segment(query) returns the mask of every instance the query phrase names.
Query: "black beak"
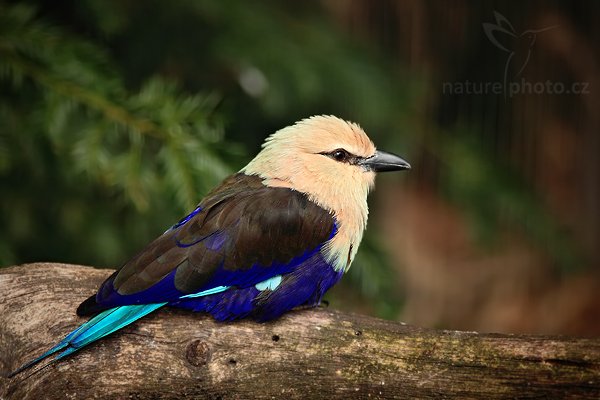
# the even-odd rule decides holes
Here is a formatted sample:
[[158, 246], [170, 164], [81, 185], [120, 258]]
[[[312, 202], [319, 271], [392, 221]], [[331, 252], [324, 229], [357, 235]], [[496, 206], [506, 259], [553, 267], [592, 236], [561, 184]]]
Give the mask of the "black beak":
[[367, 169], [376, 172], [383, 172], [410, 169], [411, 167], [409, 163], [400, 157], [396, 155], [382, 151], [376, 151], [375, 155], [372, 156], [361, 161], [360, 164]]

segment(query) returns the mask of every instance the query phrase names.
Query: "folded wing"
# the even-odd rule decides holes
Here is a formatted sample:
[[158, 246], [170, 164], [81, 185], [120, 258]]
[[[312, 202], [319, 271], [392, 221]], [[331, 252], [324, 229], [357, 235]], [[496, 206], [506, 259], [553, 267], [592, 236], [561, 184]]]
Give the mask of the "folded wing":
[[285, 188], [274, 188], [263, 185], [260, 178], [239, 173], [230, 177], [208, 195], [193, 212], [151, 243], [104, 282], [97, 293], [79, 306], [78, 315], [90, 315], [116, 306], [172, 302], [185, 297], [225, 290], [230, 287], [249, 287], [276, 276], [291, 272], [305, 259], [309, 257], [334, 235], [336, 230], [333, 215], [309, 200], [304, 194]]

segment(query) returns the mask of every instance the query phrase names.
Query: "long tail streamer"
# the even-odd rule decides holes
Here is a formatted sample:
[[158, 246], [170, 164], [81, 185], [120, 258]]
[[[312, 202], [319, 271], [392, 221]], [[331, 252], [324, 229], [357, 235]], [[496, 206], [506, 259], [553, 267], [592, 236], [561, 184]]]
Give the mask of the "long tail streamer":
[[27, 363], [8, 375], [9, 378], [14, 376], [27, 369], [37, 364], [46, 358], [54, 354], [59, 352], [44, 368], [52, 363], [61, 359], [77, 351], [83, 347], [124, 327], [163, 306], [168, 303], [155, 303], [157, 304], [134, 305], [122, 306], [103, 311], [86, 322], [70, 333], [60, 342], [49, 350], [33, 360]]

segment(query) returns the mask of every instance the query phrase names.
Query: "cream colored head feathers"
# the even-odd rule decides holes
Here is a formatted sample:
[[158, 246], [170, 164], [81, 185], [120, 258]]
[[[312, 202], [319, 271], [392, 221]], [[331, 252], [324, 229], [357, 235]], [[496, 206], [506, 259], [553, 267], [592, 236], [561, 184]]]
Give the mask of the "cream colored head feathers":
[[338, 232], [325, 249], [325, 253], [336, 265], [336, 269], [348, 269], [357, 250], [366, 226], [368, 213], [367, 196], [374, 183], [375, 173], [355, 163], [337, 161], [332, 153], [342, 149], [350, 155], [359, 158], [373, 157], [376, 152], [375, 146], [363, 130], [356, 124], [331, 116], [315, 116], [298, 122], [275, 133], [266, 140], [261, 151], [241, 172], [262, 176], [265, 185], [275, 187], [287, 187], [307, 194], [309, 198], [333, 214], [338, 224]]

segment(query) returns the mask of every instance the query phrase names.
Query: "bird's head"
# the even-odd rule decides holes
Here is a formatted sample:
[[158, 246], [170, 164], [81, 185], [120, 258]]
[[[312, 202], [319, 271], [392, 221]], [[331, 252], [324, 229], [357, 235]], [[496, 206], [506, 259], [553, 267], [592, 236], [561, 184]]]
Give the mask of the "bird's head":
[[288, 187], [308, 194], [312, 199], [333, 211], [338, 211], [332, 206], [335, 198], [344, 197], [347, 201], [364, 199], [374, 184], [375, 173], [379, 172], [409, 169], [410, 165], [398, 156], [377, 150], [365, 132], [356, 124], [331, 116], [315, 116], [300, 121], [278, 131], [267, 138], [261, 151], [241, 172], [258, 175], [265, 179], [265, 184], [269, 186]]
[[340, 225], [336, 240], [342, 242], [339, 247], [350, 248], [348, 259], [353, 257], [366, 225], [368, 212], [366, 198], [374, 183], [375, 174], [379, 172], [409, 169], [410, 165], [398, 156], [378, 150], [360, 126], [333, 116], [315, 116], [300, 121], [278, 131], [267, 138], [260, 152], [241, 172], [262, 177], [265, 185], [275, 187], [285, 187], [305, 193], [312, 200], [333, 214]]

